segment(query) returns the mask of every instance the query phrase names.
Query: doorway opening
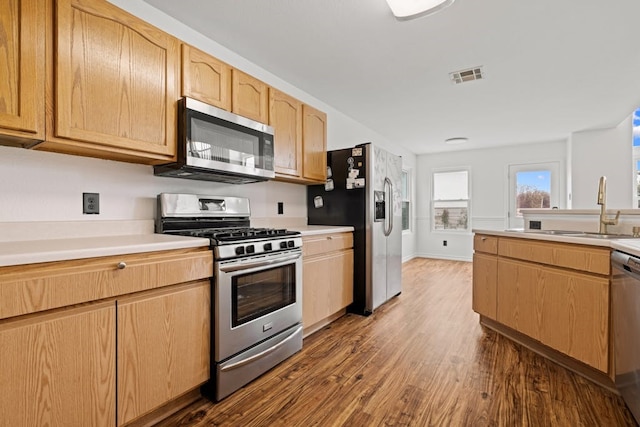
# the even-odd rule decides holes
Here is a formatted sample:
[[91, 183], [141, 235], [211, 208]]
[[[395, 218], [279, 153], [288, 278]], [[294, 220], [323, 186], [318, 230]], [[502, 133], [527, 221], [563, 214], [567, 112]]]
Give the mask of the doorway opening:
[[528, 208], [545, 209], [550, 209], [558, 206], [558, 172], [559, 166], [557, 162], [514, 165], [509, 165], [509, 208], [508, 212], [509, 224], [509, 228], [524, 228], [524, 222], [522, 213], [522, 209]]

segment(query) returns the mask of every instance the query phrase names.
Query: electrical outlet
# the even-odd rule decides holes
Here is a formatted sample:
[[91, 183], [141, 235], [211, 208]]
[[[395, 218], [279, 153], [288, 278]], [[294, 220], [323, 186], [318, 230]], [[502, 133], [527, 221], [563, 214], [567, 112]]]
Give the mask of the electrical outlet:
[[278, 202], [277, 205], [278, 215], [282, 215], [284, 213], [283, 210], [283, 202]]
[[99, 193], [83, 193], [83, 214], [99, 214]]
[[529, 228], [533, 230], [541, 230], [541, 221], [529, 221]]
[[445, 246], [445, 248], [448, 244], [447, 240], [443, 240], [443, 246]]

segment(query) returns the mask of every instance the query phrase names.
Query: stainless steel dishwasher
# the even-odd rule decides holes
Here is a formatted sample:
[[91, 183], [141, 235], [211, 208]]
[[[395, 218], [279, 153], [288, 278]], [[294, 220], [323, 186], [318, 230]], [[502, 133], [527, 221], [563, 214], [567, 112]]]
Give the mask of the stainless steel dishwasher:
[[640, 423], [640, 258], [620, 251], [613, 251], [611, 261], [613, 278], [612, 285], [612, 308], [615, 362], [615, 385], [637, 422]]

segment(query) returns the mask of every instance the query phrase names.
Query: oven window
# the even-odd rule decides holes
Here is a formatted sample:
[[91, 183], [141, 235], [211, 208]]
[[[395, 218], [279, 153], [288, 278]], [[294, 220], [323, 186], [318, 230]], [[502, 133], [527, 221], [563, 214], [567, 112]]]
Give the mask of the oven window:
[[232, 278], [232, 327], [238, 326], [287, 306], [296, 302], [295, 281], [295, 263], [283, 266], [239, 276]]

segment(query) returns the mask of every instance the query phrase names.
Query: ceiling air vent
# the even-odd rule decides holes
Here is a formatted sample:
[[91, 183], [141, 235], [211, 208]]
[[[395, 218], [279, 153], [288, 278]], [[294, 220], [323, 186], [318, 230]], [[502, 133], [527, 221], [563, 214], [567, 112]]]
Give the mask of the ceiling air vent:
[[449, 74], [452, 82], [456, 84], [460, 84], [465, 82], [478, 80], [483, 78], [482, 66], [472, 68], [453, 72]]

